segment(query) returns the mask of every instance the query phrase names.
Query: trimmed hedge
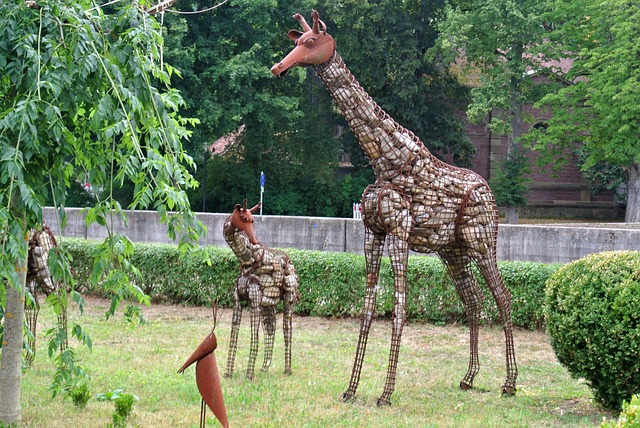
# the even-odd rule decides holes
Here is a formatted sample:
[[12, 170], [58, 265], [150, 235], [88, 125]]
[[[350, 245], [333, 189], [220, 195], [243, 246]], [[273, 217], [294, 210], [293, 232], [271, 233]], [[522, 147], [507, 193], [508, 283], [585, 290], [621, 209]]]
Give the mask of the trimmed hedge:
[[[135, 282], [154, 302], [166, 302], [193, 305], [209, 305], [212, 299], [217, 299], [221, 307], [233, 306], [233, 286], [240, 271], [238, 262], [230, 249], [208, 246], [203, 249], [211, 260], [211, 265], [189, 255], [181, 255], [176, 245], [135, 243], [135, 252], [131, 261], [140, 270], [142, 277]], [[288, 253], [297, 271], [301, 301], [296, 307], [296, 313], [303, 315], [333, 317], [360, 316], [365, 286], [365, 263], [363, 255], [289, 249]], [[408, 277], [407, 318], [414, 321], [423, 321], [441, 324], [464, 321], [464, 311], [452, 282], [438, 258], [425, 256], [411, 256], [409, 260]], [[530, 329], [541, 328], [543, 324], [544, 285], [547, 279], [559, 266], [527, 262], [498, 262], [506, 285], [513, 295], [512, 314], [514, 325]], [[93, 264], [91, 254], [98, 242], [68, 238], [63, 240], [63, 245], [72, 255], [77, 284], [98, 294], [101, 290], [91, 290], [88, 280]], [[391, 316], [394, 301], [393, 278], [389, 261], [386, 257], [382, 260], [378, 291], [377, 316]], [[486, 294], [483, 316], [485, 323], [499, 323], [498, 311], [491, 295], [477, 271], [476, 276]]]
[[551, 343], [559, 360], [575, 378], [585, 378], [593, 390], [595, 396], [605, 407], [619, 410], [623, 402], [640, 392], [640, 251], [610, 251], [591, 255], [561, 267], [551, 277], [547, 283], [546, 306], [546, 316]]

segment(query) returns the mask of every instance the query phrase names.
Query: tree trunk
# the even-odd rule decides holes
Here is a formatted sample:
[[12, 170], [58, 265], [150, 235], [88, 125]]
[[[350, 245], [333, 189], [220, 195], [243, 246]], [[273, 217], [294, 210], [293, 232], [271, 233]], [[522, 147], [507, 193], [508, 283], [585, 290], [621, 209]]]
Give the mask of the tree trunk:
[[23, 333], [24, 312], [26, 281], [27, 261], [26, 259], [16, 261], [15, 265], [19, 278], [19, 288], [10, 285], [5, 282], [6, 296], [4, 330], [0, 368], [0, 425], [19, 425], [21, 421], [20, 392], [22, 361]]
[[627, 169], [627, 203], [625, 215], [625, 221], [628, 223], [636, 223], [640, 222], [640, 164], [634, 164]]
[[505, 223], [508, 224], [518, 224], [518, 220], [519, 216], [518, 211], [518, 207], [510, 206], [506, 206], [505, 209]]

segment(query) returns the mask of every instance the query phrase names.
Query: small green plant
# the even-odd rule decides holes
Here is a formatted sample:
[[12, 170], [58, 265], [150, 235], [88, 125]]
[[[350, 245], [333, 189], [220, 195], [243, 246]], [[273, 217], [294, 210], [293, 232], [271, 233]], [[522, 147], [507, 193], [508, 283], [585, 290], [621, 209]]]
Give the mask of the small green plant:
[[118, 389], [102, 394], [98, 394], [95, 398], [99, 401], [113, 401], [115, 408], [112, 418], [113, 421], [112, 426], [115, 428], [125, 427], [127, 419], [132, 412], [133, 406], [138, 399], [135, 395], [123, 392], [123, 389]]
[[640, 391], [640, 251], [613, 251], [594, 254], [559, 268], [547, 281], [546, 300], [546, 320], [551, 343], [558, 359], [575, 378], [584, 378], [593, 390], [595, 398], [607, 408], [619, 410], [624, 402]]
[[609, 421], [605, 420], [601, 425], [601, 428], [640, 428], [640, 396], [634, 395], [629, 403], [625, 401], [622, 407], [622, 411], [617, 421]]
[[80, 409], [85, 408], [91, 396], [91, 394], [87, 385], [86, 382], [83, 382], [69, 389], [69, 390], [65, 396], [70, 398], [75, 407]]

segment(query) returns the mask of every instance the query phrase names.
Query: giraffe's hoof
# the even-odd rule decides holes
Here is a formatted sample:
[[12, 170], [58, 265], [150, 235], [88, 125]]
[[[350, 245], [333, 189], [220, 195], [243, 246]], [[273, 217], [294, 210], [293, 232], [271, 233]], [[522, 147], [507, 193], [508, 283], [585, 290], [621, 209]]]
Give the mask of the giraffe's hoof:
[[463, 381], [461, 381], [459, 386], [461, 390], [469, 390], [473, 389], [473, 386]]
[[346, 402], [350, 402], [354, 401], [355, 397], [355, 394], [348, 391], [344, 393], [342, 397], [342, 401]]
[[290, 369], [285, 369], [284, 372], [285, 375], [292, 375], [292, 370]]
[[502, 396], [515, 396], [516, 394], [516, 390], [515, 386], [504, 385], [502, 388]]
[[387, 399], [380, 397], [377, 401], [377, 403], [376, 403], [378, 407], [387, 406], [391, 406], [391, 401]]
[[232, 377], [232, 373], [227, 372], [227, 373], [224, 374], [224, 377], [228, 379], [231, 379]]

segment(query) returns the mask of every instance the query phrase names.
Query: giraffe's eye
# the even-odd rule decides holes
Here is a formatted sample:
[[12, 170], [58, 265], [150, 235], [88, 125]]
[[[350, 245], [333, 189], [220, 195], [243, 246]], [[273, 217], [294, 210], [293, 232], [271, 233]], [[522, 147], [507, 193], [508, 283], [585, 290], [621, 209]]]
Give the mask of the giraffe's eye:
[[310, 38], [306, 40], [305, 39], [304, 44], [307, 48], [311, 48], [315, 46], [317, 40], [314, 38]]

